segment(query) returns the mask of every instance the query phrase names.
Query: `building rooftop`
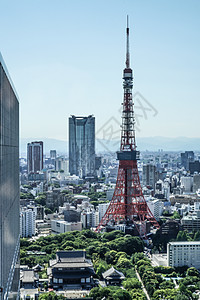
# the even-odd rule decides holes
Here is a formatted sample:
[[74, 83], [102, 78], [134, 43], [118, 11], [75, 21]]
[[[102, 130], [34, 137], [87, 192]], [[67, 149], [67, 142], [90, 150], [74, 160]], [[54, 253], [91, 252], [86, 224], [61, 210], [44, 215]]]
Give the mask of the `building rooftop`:
[[106, 271], [102, 274], [103, 278], [108, 279], [110, 279], [114, 277], [117, 277], [121, 279], [124, 279], [125, 277], [123, 273], [118, 271], [112, 266], [109, 270]]
[[88, 260], [85, 258], [86, 252], [84, 251], [58, 251], [56, 254], [56, 259], [54, 260], [50, 260], [50, 266], [56, 268], [81, 268], [92, 267], [92, 263]]
[[180, 241], [178, 242], [170, 242], [167, 244], [174, 245], [195, 245], [193, 244], [197, 245], [200, 245], [200, 241]]
[[37, 278], [35, 275], [33, 270], [24, 270], [22, 273], [21, 278], [19, 279], [21, 279], [23, 283], [35, 283], [33, 282], [38, 279]]
[[14, 93], [18, 101], [19, 101], [19, 97], [18, 96], [15, 88], [11, 78], [8, 71], [5, 63], [1, 54], [1, 51], [0, 53], [0, 64], [1, 64], [3, 68], [10, 83]]

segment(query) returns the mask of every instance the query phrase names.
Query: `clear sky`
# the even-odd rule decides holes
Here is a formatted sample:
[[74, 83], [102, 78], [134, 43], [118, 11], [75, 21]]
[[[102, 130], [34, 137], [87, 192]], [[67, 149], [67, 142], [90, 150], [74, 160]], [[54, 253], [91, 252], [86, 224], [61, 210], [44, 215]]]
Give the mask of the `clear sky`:
[[[46, 137], [67, 140], [68, 118], [71, 114], [83, 116], [93, 114], [96, 118], [96, 129], [98, 137], [109, 130], [118, 130], [121, 119], [119, 110], [123, 98], [122, 79], [122, 71], [125, 65], [125, 40], [126, 14], [130, 17], [130, 36], [131, 66], [135, 72], [134, 87], [134, 92], [139, 92], [148, 102], [139, 95], [139, 100], [136, 100], [137, 136], [143, 137], [156, 136], [174, 137], [178, 136], [199, 137], [200, 116], [200, 0], [192, 0], [88, 0], [0, 0], [0, 49], [20, 99], [20, 117], [21, 137]], [[141, 109], [140, 102], [145, 110], [145, 114]]]

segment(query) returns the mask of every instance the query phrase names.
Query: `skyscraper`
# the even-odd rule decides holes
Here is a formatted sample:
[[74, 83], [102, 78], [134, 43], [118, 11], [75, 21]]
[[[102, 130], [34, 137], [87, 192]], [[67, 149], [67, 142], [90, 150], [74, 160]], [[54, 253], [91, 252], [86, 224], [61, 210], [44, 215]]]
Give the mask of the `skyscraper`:
[[87, 117], [77, 117], [73, 115], [69, 119], [69, 171], [71, 175], [75, 174], [81, 178], [89, 177], [95, 175], [95, 118], [91, 114]]
[[144, 179], [142, 179], [144, 187], [145, 186], [150, 186], [155, 190], [156, 176], [156, 166], [152, 164], [146, 164], [144, 165], [143, 166], [143, 173], [142, 177]]
[[184, 166], [185, 169], [188, 170], [189, 170], [189, 164], [190, 162], [194, 162], [194, 152], [192, 151], [186, 151], [183, 153], [181, 153], [181, 165]]
[[42, 170], [43, 168], [43, 142], [41, 141], [34, 141], [36, 142], [28, 143], [27, 146], [27, 157], [28, 173], [36, 173]]
[[17, 95], [2, 57], [0, 53], [0, 286], [3, 290], [0, 294], [0, 299], [15, 299], [19, 294], [19, 249], [20, 245], [19, 232], [19, 104]]

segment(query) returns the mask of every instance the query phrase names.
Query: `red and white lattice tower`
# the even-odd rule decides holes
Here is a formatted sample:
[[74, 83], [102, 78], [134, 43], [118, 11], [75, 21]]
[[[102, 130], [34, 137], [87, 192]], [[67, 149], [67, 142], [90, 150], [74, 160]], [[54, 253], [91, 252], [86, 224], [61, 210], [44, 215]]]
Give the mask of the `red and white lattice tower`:
[[140, 236], [146, 236], [146, 224], [148, 220], [154, 228], [159, 228], [159, 225], [148, 207], [143, 195], [138, 172], [137, 161], [139, 158], [139, 153], [136, 149], [135, 133], [134, 124], [135, 124], [132, 94], [133, 82], [133, 73], [130, 67], [129, 38], [128, 16], [127, 19], [127, 25], [126, 34], [127, 38], [126, 45], [126, 67], [123, 72], [123, 84], [124, 94], [122, 114], [121, 144], [120, 150], [117, 154], [117, 158], [119, 161], [119, 167], [115, 190], [113, 196], [113, 197], [107, 210], [95, 231], [100, 231], [107, 225], [113, 225], [125, 223], [130, 224], [132, 222], [137, 229]]

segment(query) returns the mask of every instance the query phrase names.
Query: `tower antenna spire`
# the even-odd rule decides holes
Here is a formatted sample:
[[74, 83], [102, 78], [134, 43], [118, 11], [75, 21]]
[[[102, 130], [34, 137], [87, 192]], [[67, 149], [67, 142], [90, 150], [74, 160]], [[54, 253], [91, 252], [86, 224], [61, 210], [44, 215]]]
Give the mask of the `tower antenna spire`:
[[126, 36], [126, 68], [130, 68], [130, 59], [129, 44], [129, 19], [127, 14], [127, 21]]

